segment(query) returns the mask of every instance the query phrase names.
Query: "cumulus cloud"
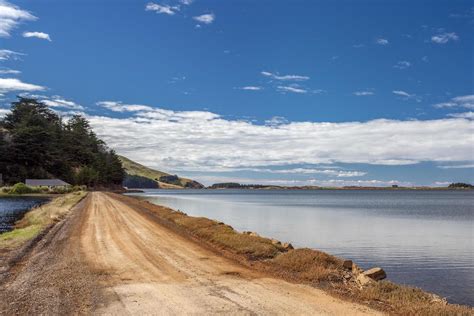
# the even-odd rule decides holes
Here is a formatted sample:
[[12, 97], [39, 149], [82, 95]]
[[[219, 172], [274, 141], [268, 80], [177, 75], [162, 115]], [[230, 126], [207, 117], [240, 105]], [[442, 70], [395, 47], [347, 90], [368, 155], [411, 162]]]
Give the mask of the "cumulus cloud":
[[180, 4], [181, 3], [184, 5], [190, 5], [195, 1], [193, 0], [180, 0]]
[[0, 78], [0, 93], [5, 93], [15, 91], [38, 91], [45, 90], [46, 88], [42, 86], [26, 83], [23, 82], [15, 78]]
[[407, 61], [400, 61], [396, 63], [393, 67], [399, 69], [405, 69], [410, 67], [411, 65], [411, 63]]
[[297, 75], [281, 75], [273, 73], [267, 71], [263, 71], [260, 73], [264, 76], [269, 77], [276, 80], [287, 81], [305, 81], [310, 79], [311, 78], [307, 76]]
[[23, 10], [16, 6], [4, 0], [0, 0], [0, 37], [8, 37], [11, 35], [11, 31], [19, 25], [19, 24], [23, 22], [36, 20], [37, 18], [33, 15], [27, 11]]
[[457, 107], [470, 109], [474, 109], [474, 95], [466, 95], [464, 96], [458, 96], [453, 98], [447, 102], [439, 103], [434, 105], [434, 107], [439, 108], [455, 108]]
[[176, 12], [180, 10], [179, 6], [160, 5], [160, 4], [150, 2], [150, 3], [147, 4], [145, 8], [146, 11], [153, 11], [157, 13], [158, 14], [163, 14], [172, 15], [176, 14]]
[[432, 42], [438, 44], [445, 44], [449, 42], [450, 41], [455, 41], [459, 40], [459, 36], [455, 33], [454, 32], [450, 33], [448, 33], [444, 32], [446, 33], [442, 33], [432, 36], [431, 39]]
[[21, 56], [25, 54], [21, 53], [20, 53], [13, 51], [5, 49], [0, 49], [0, 61], [12, 59], [18, 59], [20, 55]]
[[371, 96], [375, 94], [373, 91], [357, 91], [353, 93], [354, 95], [359, 96]]
[[257, 91], [263, 90], [263, 87], [257, 86], [245, 86], [240, 88], [238, 88], [242, 90]]
[[42, 32], [25, 32], [21, 35], [26, 38], [36, 38], [43, 39], [49, 41], [51, 41], [50, 35], [46, 33]]
[[215, 19], [215, 15], [212, 13], [208, 13], [210, 14], [204, 14], [197, 16], [193, 17], [193, 19], [201, 23], [208, 24], [209, 24], [213, 23]]
[[389, 41], [387, 39], [383, 38], [378, 38], [377, 40], [376, 38], [376, 43], [380, 45], [388, 45], [389, 43]]
[[[364, 122], [342, 122], [338, 123], [318, 122], [285, 122], [275, 125], [260, 125], [250, 121], [226, 119], [215, 113], [203, 111], [174, 111], [151, 107], [131, 112], [129, 117], [88, 116], [97, 134], [120, 153], [149, 166], [179, 171], [209, 171], [277, 166], [330, 164], [339, 163], [357, 163], [391, 165], [415, 164], [423, 161], [444, 162], [469, 161], [472, 159], [472, 144], [466, 140], [471, 138], [474, 132], [474, 126], [471, 121], [461, 118], [451, 118], [421, 121], [415, 120], [405, 121], [380, 119]], [[121, 103], [124, 109], [132, 110]]]
[[291, 86], [277, 86], [277, 90], [284, 93], [288, 92], [293, 93], [302, 94], [306, 94], [308, 91], [305, 89], [299, 87]]

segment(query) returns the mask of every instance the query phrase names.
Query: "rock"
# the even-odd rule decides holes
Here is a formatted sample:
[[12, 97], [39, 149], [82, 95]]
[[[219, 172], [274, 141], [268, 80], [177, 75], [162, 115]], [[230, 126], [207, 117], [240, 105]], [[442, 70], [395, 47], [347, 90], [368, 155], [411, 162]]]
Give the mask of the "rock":
[[443, 298], [435, 294], [431, 294], [431, 298], [430, 302], [432, 303], [444, 305], [447, 305], [448, 302], [447, 302], [446, 298]]
[[363, 273], [360, 273], [357, 277], [356, 279], [358, 283], [362, 286], [364, 286], [375, 282], [374, 280], [367, 276]]
[[354, 263], [352, 265], [352, 272], [354, 275], [358, 275], [364, 271]]
[[254, 232], [250, 232], [249, 235], [255, 237], [260, 237], [260, 235]]
[[344, 260], [343, 264], [343, 268], [347, 270], [352, 270], [353, 264], [352, 260]]
[[378, 281], [386, 278], [387, 277], [385, 272], [382, 268], [376, 267], [374, 268], [373, 268], [363, 272], [363, 276], [364, 275], [376, 281]]
[[346, 273], [342, 276], [345, 277], [343, 278], [347, 280], [351, 278], [353, 276], [349, 273]]
[[283, 243], [282, 245], [285, 250], [289, 250], [294, 249], [294, 248], [291, 243]]
[[272, 244], [275, 245], [281, 245], [281, 242], [275, 239], [271, 239]]

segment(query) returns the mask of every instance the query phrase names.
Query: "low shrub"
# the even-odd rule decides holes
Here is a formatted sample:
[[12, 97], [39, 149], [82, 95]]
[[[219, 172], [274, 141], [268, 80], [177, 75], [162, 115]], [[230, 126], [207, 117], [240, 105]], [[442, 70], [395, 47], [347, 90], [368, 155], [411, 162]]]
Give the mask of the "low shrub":
[[16, 183], [9, 191], [8, 193], [11, 194], [24, 194], [39, 193], [40, 191], [41, 190], [30, 187], [23, 183]]

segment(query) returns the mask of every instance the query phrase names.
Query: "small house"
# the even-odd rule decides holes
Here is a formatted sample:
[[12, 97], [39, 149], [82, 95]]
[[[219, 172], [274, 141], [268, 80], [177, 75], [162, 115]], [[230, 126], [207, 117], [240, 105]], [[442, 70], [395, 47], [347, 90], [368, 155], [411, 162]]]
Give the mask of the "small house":
[[72, 185], [59, 179], [26, 179], [25, 182], [26, 185], [32, 187], [45, 187], [50, 189], [57, 188], [66, 188]]

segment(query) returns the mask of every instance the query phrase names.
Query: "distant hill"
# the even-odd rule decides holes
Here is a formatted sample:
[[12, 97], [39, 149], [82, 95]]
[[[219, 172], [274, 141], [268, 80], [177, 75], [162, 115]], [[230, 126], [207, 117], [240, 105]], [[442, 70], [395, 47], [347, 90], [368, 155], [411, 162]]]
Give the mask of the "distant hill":
[[142, 188], [155, 188], [154, 184], [149, 182], [151, 180], [156, 183], [159, 188], [168, 189], [173, 189], [192, 188], [199, 189], [205, 187], [200, 183], [186, 178], [182, 178], [175, 175], [152, 169], [131, 160], [123, 156], [119, 156], [119, 157], [126, 172], [127, 176], [124, 181], [124, 186], [133, 187], [131, 186]]

